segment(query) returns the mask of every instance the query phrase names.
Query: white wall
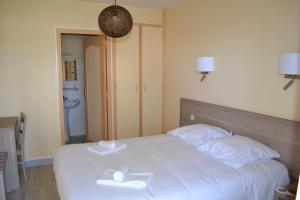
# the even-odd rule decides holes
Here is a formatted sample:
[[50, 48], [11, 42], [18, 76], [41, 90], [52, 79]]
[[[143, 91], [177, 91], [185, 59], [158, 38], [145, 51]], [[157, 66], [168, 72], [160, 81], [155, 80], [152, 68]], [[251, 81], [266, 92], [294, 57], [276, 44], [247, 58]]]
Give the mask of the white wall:
[[[78, 90], [63, 89], [63, 95], [69, 99], [75, 99], [80, 98], [80, 104], [75, 108], [69, 110], [69, 127], [70, 135], [73, 136], [86, 135], [85, 116], [85, 109], [84, 86], [84, 77], [83, 54], [83, 41], [87, 36], [73, 35], [62, 35], [62, 56], [67, 55], [72, 57], [76, 60], [77, 76], [77, 81], [63, 81], [63, 88], [69, 87], [75, 84], [75, 86]], [[67, 124], [66, 113], [65, 113], [65, 128]], [[65, 130], [66, 140], [67, 138], [67, 133]]]

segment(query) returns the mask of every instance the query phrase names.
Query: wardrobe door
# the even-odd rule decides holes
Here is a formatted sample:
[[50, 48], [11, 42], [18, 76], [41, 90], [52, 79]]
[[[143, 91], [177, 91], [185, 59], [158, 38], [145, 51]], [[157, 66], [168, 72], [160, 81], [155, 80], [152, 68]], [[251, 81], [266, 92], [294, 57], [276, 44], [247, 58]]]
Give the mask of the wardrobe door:
[[143, 26], [142, 28], [141, 39], [142, 43], [141, 44], [142, 49], [141, 50], [142, 54], [141, 58], [142, 62], [142, 101], [142, 135], [145, 136], [160, 134], [162, 131], [162, 70], [163, 54], [162, 27], [153, 27]]
[[139, 125], [140, 123], [139, 108], [139, 89], [140, 91], [139, 82], [139, 28], [136, 26], [134, 26], [130, 34], [125, 37], [116, 40], [116, 73], [117, 107], [117, 139], [137, 137], [140, 135]]

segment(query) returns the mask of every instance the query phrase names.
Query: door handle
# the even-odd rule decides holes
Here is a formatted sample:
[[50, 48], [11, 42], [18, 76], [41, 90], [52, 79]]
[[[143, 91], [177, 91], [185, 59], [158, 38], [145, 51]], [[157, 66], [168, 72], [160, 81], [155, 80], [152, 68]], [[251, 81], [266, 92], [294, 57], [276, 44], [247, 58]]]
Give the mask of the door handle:
[[84, 96], [87, 97], [87, 89], [85, 87], [84, 92]]

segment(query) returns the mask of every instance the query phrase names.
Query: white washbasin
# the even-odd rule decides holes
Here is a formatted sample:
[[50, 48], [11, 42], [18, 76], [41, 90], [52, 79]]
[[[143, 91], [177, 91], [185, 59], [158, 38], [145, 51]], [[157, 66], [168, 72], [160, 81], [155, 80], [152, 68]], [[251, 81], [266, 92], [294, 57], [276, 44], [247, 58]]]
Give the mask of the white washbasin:
[[74, 99], [65, 99], [64, 102], [64, 108], [67, 109], [72, 109], [76, 107], [80, 104], [80, 99], [78, 98]]

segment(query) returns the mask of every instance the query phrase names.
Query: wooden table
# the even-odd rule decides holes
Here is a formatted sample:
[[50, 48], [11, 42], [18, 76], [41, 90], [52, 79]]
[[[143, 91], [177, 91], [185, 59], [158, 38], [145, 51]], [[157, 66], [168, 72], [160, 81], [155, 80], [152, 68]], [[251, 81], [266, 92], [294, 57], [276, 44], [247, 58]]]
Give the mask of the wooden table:
[[18, 117], [7, 117], [5, 118], [0, 118], [0, 152], [8, 152], [7, 162], [4, 175], [5, 185], [6, 192], [10, 192], [13, 190], [19, 189], [20, 185], [19, 184], [19, 177], [17, 160], [16, 147], [16, 143], [15, 136]]
[[4, 181], [4, 177], [3, 177], [6, 164], [7, 154], [7, 152], [0, 152], [0, 200], [6, 200], [5, 187]]

